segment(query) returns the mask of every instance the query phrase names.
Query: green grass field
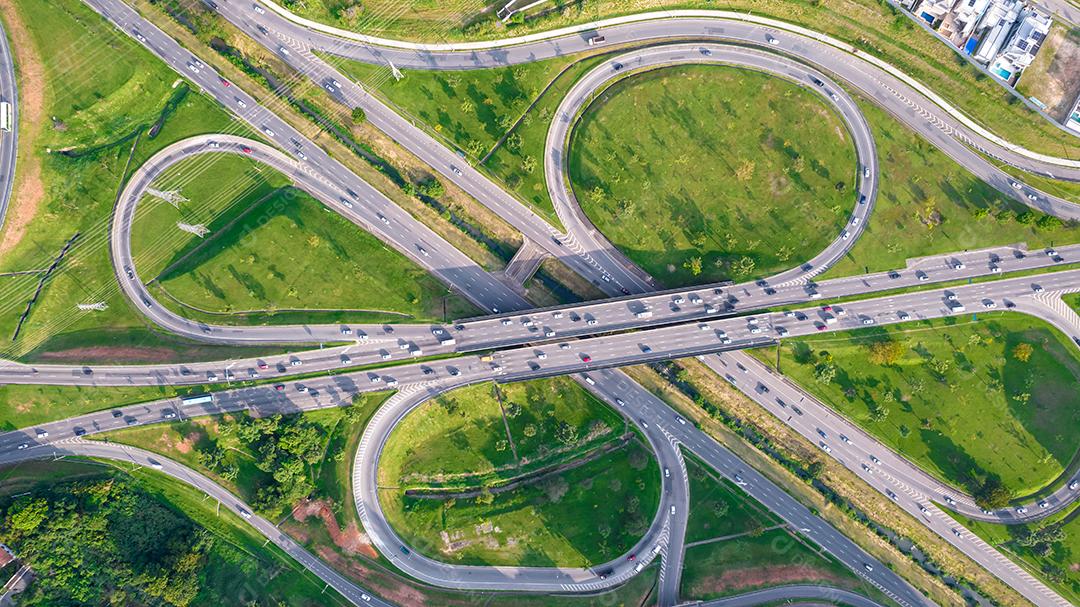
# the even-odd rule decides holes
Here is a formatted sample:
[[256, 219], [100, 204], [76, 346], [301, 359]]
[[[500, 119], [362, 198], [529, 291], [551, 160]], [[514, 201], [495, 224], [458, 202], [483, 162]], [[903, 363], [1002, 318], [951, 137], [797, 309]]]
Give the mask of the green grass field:
[[[331, 55], [321, 56], [370, 90], [375, 90], [403, 113], [417, 118], [428, 127], [428, 131], [467, 155], [470, 162], [491, 175], [554, 224], [559, 224], [549, 197], [540, 163], [543, 157], [545, 140], [551, 117], [563, 97], [576, 80], [604, 58], [558, 58], [512, 67], [483, 69], [455, 72], [410, 70], [407, 77], [400, 81], [393, 79], [387, 66], [375, 66], [347, 60]], [[495, 147], [503, 135], [509, 135], [503, 145]], [[485, 163], [479, 162], [494, 149]]]
[[[1068, 601], [1074, 604], [1080, 604], [1080, 508], [1075, 507], [1062, 514], [1056, 514], [1035, 525], [1010, 526], [987, 523], [973, 520], [950, 513], [959, 522], [984, 540], [996, 547], [1035, 576], [1059, 592]], [[1064, 538], [1057, 541], [1047, 542], [1048, 550], [1037, 545], [1027, 546], [1022, 544], [1031, 542], [1024, 539], [1026, 534], [1035, 532], [1044, 526], [1059, 526], [1064, 533]]]
[[[381, 455], [379, 471], [380, 500], [389, 521], [412, 546], [425, 554], [457, 563], [582, 566], [606, 561], [630, 547], [647, 528], [659, 500], [659, 471], [650, 452], [633, 433], [625, 436], [625, 420], [567, 378], [554, 378], [497, 386], [485, 384], [454, 390], [410, 413], [393, 431]], [[434, 489], [450, 489], [467, 492], [455, 498], [442, 493], [428, 498]], [[490, 502], [468, 492], [491, 490]], [[515, 478], [523, 484], [503, 486]], [[521, 478], [536, 471], [541, 476]]]
[[0, 431], [12, 430], [59, 419], [114, 407], [174, 396], [178, 393], [173, 387], [113, 387], [107, 388], [70, 386], [21, 385], [3, 385], [0, 390]]
[[[995, 81], [979, 72], [948, 46], [924, 31], [896, 9], [873, 0], [832, 0], [811, 6], [780, 0], [732, 0], [721, 6], [709, 0], [644, 0], [630, 4], [619, 0], [585, 0], [581, 2], [560, 2], [559, 10], [547, 11], [543, 17], [505, 26], [490, 13], [471, 22], [465, 15], [478, 15], [483, 3], [464, 4], [453, 2], [432, 4], [422, 11], [387, 11], [381, 0], [370, 11], [360, 8], [356, 0], [334, 3], [330, 0], [314, 0], [294, 7], [310, 17], [350, 29], [383, 36], [428, 41], [494, 39], [533, 33], [605, 18], [664, 8], [695, 8], [720, 9], [779, 19], [826, 33], [892, 63], [954, 104], [962, 111], [1003, 137], [1040, 152], [1074, 158], [1080, 155], [1080, 146], [1068, 135], [1022, 104]], [[417, 22], [417, 16], [439, 14], [437, 21]], [[351, 8], [359, 11], [358, 20], [341, 18]]]
[[[828, 333], [786, 340], [781, 351], [781, 370], [796, 382], [932, 474], [970, 489], [993, 473], [1017, 496], [1036, 491], [1054, 479], [1076, 455], [1080, 397], [1075, 388], [1080, 366], [1073, 344], [1043, 321], [1012, 313], [993, 313], [973, 323], [968, 316], [837, 333]], [[1031, 346], [1029, 361], [1019, 360], [1016, 348], [1022, 343]], [[760, 359], [772, 365], [776, 350], [755, 351]], [[823, 383], [828, 377], [830, 367], [836, 370], [833, 380]], [[873, 344], [894, 344], [892, 349]]]
[[841, 587], [873, 594], [873, 589], [864, 583], [843, 565], [815, 549], [785, 529], [775, 529], [758, 535], [741, 537], [725, 541], [687, 547], [680, 594], [688, 600], [702, 600], [738, 594], [766, 587], [789, 584], [817, 584]]
[[689, 66], [660, 69], [627, 78], [611, 86], [586, 110], [572, 136], [568, 161], [570, 177], [578, 200], [593, 223], [632, 260], [669, 287], [755, 277], [774, 273], [818, 252], [841, 232], [858, 195], [855, 188], [857, 164], [850, 136], [838, 115], [813, 93], [778, 78], [748, 70], [714, 66]]
[[685, 541], [689, 543], [750, 532], [777, 524], [780, 520], [728, 481], [717, 477], [713, 471], [701, 463], [694, 456], [688, 456], [686, 462], [690, 483], [691, 508], [687, 523]]
[[[156, 280], [162, 302], [182, 314], [206, 320], [238, 324], [314, 322], [404, 322], [443, 319], [443, 300], [445, 296], [447, 318], [475, 315], [476, 309], [406, 257], [356, 225], [331, 212], [304, 191], [284, 186], [286, 178], [245, 158], [229, 155], [207, 158], [195, 158], [178, 165], [154, 184], [160, 190], [180, 189], [192, 201], [176, 207], [149, 197], [141, 203], [148, 208], [135, 222], [133, 250], [142, 278]], [[205, 225], [211, 231], [202, 239], [176, 228], [177, 222]]]
[[877, 146], [880, 172], [879, 190], [873, 214], [866, 224], [866, 231], [849, 253], [822, 276], [829, 278], [904, 267], [906, 258], [1023, 242], [1033, 249], [1053, 243], [1057, 245], [1080, 242], [1080, 225], [1063, 225], [1055, 221], [1048, 225], [1040, 225], [1041, 214], [1033, 213], [1026, 215], [1027, 207], [1011, 200], [972, 175], [938, 149], [901, 125], [890, 115], [861, 98], [858, 103], [871, 127]]
[[[27, 222], [20, 241], [0, 258], [2, 272], [47, 268], [67, 240], [79, 234], [62, 265], [47, 284], [15, 343], [9, 339], [36, 285], [39, 276], [4, 277], [0, 302], [0, 330], [9, 340], [3, 355], [15, 358], [32, 351], [40, 356], [59, 340], [65, 349], [88, 347], [85, 360], [128, 358], [138, 349], [167, 350], [191, 346], [147, 331], [143, 320], [119, 292], [108, 255], [108, 227], [115, 198], [125, 176], [156, 151], [177, 140], [199, 133], [219, 131], [248, 133], [211, 100], [181, 84], [176, 74], [129, 37], [76, 0], [15, 0], [17, 16], [30, 30], [34, 48], [26, 50], [41, 60], [45, 78], [34, 85], [43, 87], [45, 123], [32, 141], [28, 130], [20, 134], [26, 152], [21, 158], [19, 179], [33, 179], [42, 195], [35, 207], [10, 212], [5, 229], [11, 230], [13, 213], [27, 216]], [[76, 307], [78, 303], [107, 303], [105, 312], [81, 312]], [[41, 168], [37, 179], [25, 173], [35, 164]], [[107, 328], [112, 338], [98, 340]], [[150, 130], [153, 124], [162, 124], [159, 131]], [[57, 151], [71, 150], [67, 156]]]
[[[546, 466], [559, 464], [601, 447], [617, 443], [624, 432], [624, 419], [567, 377], [497, 385], [501, 399], [496, 396], [496, 385], [488, 383], [456, 389], [423, 405], [409, 414], [393, 430], [381, 455], [379, 471], [379, 485], [397, 487], [468, 487], [514, 477]], [[559, 433], [562, 423], [569, 427], [573, 437], [569, 434]]]
[[1079, 313], [1080, 313], [1080, 293], [1073, 293], [1073, 294], [1064, 295], [1063, 299], [1067, 304]]
[[643, 535], [656, 512], [659, 501], [659, 471], [649, 449], [634, 440], [625, 446], [576, 467], [507, 491], [494, 493], [489, 504], [472, 497], [460, 497], [452, 500], [411, 498], [398, 489], [381, 489], [379, 499], [390, 524], [415, 549], [436, 559], [460, 564], [586, 567], [607, 561], [625, 552]]

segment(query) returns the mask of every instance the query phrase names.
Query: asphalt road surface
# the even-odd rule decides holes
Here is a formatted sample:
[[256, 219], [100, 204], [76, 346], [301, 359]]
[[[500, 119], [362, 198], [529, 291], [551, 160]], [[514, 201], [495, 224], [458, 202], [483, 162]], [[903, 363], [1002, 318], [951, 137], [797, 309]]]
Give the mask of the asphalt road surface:
[[0, 228], [4, 224], [8, 207], [14, 184], [18, 138], [18, 98], [14, 67], [14, 59], [5, 33], [0, 23], [0, 102], [6, 102], [11, 104], [12, 119], [12, 128], [10, 132], [0, 131]]
[[[609, 292], [616, 288], [628, 292], [637, 292], [649, 290], [648, 281], [635, 269], [624, 264], [609, 267], [607, 263], [614, 263], [615, 254], [605, 254], [600, 250], [580, 250], [569, 256], [556, 248], [564, 246], [553, 241], [554, 234], [552, 228], [488, 181], [465, 166], [457, 166], [449, 163], [457, 162], [451, 152], [438, 146], [423, 133], [380, 104], [374, 111], [367, 111], [370, 120], [438, 170], [460, 185], [462, 181], [470, 181], [465, 189], [483, 203], [495, 209], [530, 238], [542, 246], [551, 248], [573, 268]], [[838, 73], [847, 66], [858, 64], [864, 68], [871, 66], [871, 70], [863, 69], [860, 73], [867, 73], [877, 69], [880, 73], [870, 75], [876, 79], [875, 87], [892, 94], [878, 99], [879, 103], [899, 109], [893, 113], [903, 114], [905, 110], [899, 104], [907, 107], [907, 113], [923, 128], [930, 128], [930, 139], [945, 148], [955, 158], [966, 153], [968, 157], [961, 159], [961, 163], [970, 168], [978, 175], [979, 163], [990, 166], [961, 142], [967, 142], [1005, 161], [1027, 169], [1046, 169], [1049, 165], [1060, 177], [1075, 178], [1076, 169], [1068, 167], [1062, 168], [1053, 162], [1035, 159], [1007, 146], [1000, 146], [965, 126], [951, 123], [952, 118], [946, 114], [945, 119], [935, 116], [921, 101], [926, 100], [917, 93], [903, 89], [908, 85], [895, 81], [902, 88], [897, 88], [880, 78], [893, 78], [888, 74], [862, 61], [847, 61], [851, 58], [845, 54], [838, 62], [825, 53], [819, 56], [830, 60], [824, 62], [826, 68], [851, 82], [855, 74]], [[92, 6], [96, 6], [105, 14], [152, 48], [179, 71], [184, 72], [185, 68], [195, 76], [188, 75], [209, 92], [230, 107], [229, 100], [220, 96], [232, 94], [221, 80], [204, 68], [197, 69], [200, 62], [179, 50], [175, 44], [154, 28], [142, 21], [124, 5], [103, 0], [102, 2], [88, 1]], [[695, 348], [724, 349], [725, 344], [717, 333], [714, 337], [721, 340], [719, 347], [715, 342], [711, 345], [702, 342], [688, 347], [689, 332], [681, 327], [666, 327], [643, 332], [630, 337], [657, 339], [658, 349], [648, 351], [643, 348], [641, 343], [620, 342], [621, 335], [582, 340], [588, 347], [596, 343], [600, 353], [597, 357], [596, 365], [614, 365], [626, 360], [652, 360], [648, 356], [664, 353], [668, 357], [685, 355]], [[283, 31], [272, 32], [267, 28], [266, 35], [273, 33], [279, 41], [275, 50], [284, 57], [301, 58], [309, 64], [301, 66], [306, 73], [317, 79], [323, 78], [321, 82], [333, 94], [338, 90], [345, 101], [350, 102], [350, 96], [359, 95], [360, 99], [373, 103], [370, 97], [352, 83], [335, 87], [335, 72], [331, 72], [327, 81], [318, 71], [320, 62], [294, 37]], [[614, 43], [621, 36], [638, 36], [639, 40], [665, 38], [680, 34], [679, 27], [715, 28], [718, 20], [698, 20], [688, 19], [634, 24], [605, 30], [605, 35]], [[1006, 180], [1002, 182], [1000, 178], [1002, 174], [998, 170], [998, 175], [980, 176], [1029, 205], [1067, 217], [1076, 212], [1076, 207], [1067, 202], [1055, 199]], [[285, 125], [272, 122], [277, 119], [272, 115], [264, 116], [259, 112], [253, 112], [248, 121], [297, 157], [304, 152], [292, 148], [281, 138], [295, 133]], [[527, 364], [528, 369], [519, 372], [527, 377], [556, 372], [571, 372], [582, 365], [588, 366], [592, 360], [592, 355], [579, 355], [575, 358], [571, 356], [559, 356], [554, 369], [547, 365], [538, 368], [535, 360]], [[560, 53], [573, 52], [575, 44], [579, 51], [587, 46], [587, 38], [580, 36], [559, 41], [546, 41], [534, 43], [535, 50]], [[782, 38], [779, 45], [789, 52], [810, 60], [808, 50], [816, 45], [826, 46], [810, 38], [797, 37], [792, 34], [784, 34], [793, 38], [786, 43]], [[480, 55], [486, 55], [494, 62], [487, 65], [499, 64], [493, 55], [508, 55], [530, 45], [526, 45], [507, 50], [479, 53], [468, 53], [446, 54], [447, 61], [462, 61], [461, 68]], [[336, 180], [351, 180], [355, 186], [360, 181], [345, 169], [328, 158], [319, 157], [313, 162], [324, 169], [333, 168], [325, 172]], [[696, 35], [730, 37], [731, 30], [743, 27], [748, 34], [761, 38], [762, 27], [736, 22], [724, 22], [724, 32], [700, 32]], [[499, 355], [508, 357], [505, 366], [506, 378], [514, 377], [510, 370], [519, 365], [525, 365], [524, 360], [536, 353], [526, 352], [528, 348], [521, 348], [511, 354], [503, 352]], [[896, 302], [914, 309], [920, 305], [925, 305], [928, 314], [934, 314], [933, 308], [937, 305], [937, 313], [941, 314], [940, 302], [928, 301], [906, 301]], [[307, 147], [306, 142], [298, 138], [292, 142], [309, 153], [322, 154], [313, 146]], [[396, 375], [411, 371], [425, 375], [422, 370], [401, 367], [392, 372]], [[471, 373], [495, 373], [494, 369], [478, 365], [476, 370], [470, 369]], [[871, 306], [859, 303], [863, 315], [872, 312]], [[261, 15], [248, 6], [248, 17], [266, 15], [265, 10]], [[226, 7], [244, 10], [240, 3], [229, 2]], [[337, 382], [348, 381], [348, 376], [342, 375], [331, 379]], [[762, 330], [754, 331], [754, 326], [748, 326], [746, 332], [753, 336]], [[911, 587], [904, 585], [894, 587], [895, 591], [903, 592]], [[328, 390], [330, 397], [335, 396], [333, 390], [342, 386], [333, 385]], [[427, 60], [435, 57], [438, 53], [422, 53]], [[234, 96], [232, 104], [239, 105], [243, 98]], [[959, 293], [963, 295], [980, 294], [973, 290]], [[440, 258], [448, 252], [433, 249]], [[387, 384], [393, 376], [378, 377]], [[412, 51], [402, 51], [402, 55], [409, 54], [421, 57]], [[804, 297], [812, 297], [812, 290], [806, 290]], [[743, 341], [731, 338], [733, 343], [745, 345]], [[452, 377], [458, 377], [448, 367], [446, 371]], [[352, 44], [348, 50], [355, 51], [359, 45]], [[634, 353], [629, 348], [636, 345], [639, 351]], [[310, 33], [299, 27], [301, 34]], [[373, 112], [386, 112], [373, 117]], [[796, 329], [800, 331], [807, 328], [801, 325]], [[1032, 580], [1019, 580], [1030, 585]], [[1068, 275], [1071, 280], [1076, 281], [1076, 276]], [[394, 61], [403, 67], [407, 63]], [[261, 120], [267, 121], [260, 125], [255, 123]], [[559, 349], [565, 353], [573, 349]], [[826, 322], [828, 318], [823, 318], [818, 322]], [[605, 340], [603, 344], [592, 340]], [[1054, 276], [1069, 274], [1059, 272]], [[499, 310], [494, 304], [490, 309]], [[759, 338], [749, 337], [751, 342]], [[584, 241], [577, 239], [580, 246]], [[310, 398], [317, 399], [318, 393]], [[1003, 291], [993, 291], [999, 295]], [[708, 334], [707, 330], [698, 334]], [[895, 580], [887, 580], [891, 585]], [[275, 43], [269, 43], [272, 49]], [[369, 48], [362, 52], [371, 52]], [[996, 182], [989, 178], [997, 178]]]

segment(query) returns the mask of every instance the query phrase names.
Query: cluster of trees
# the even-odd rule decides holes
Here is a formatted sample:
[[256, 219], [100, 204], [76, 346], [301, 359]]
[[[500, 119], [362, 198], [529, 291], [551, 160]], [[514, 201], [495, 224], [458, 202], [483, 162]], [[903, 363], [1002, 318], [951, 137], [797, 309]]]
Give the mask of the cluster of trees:
[[[224, 420], [219, 426], [219, 432], [222, 438], [234, 438], [251, 450], [256, 458], [256, 467], [268, 475], [256, 489], [253, 506], [264, 511], [276, 511], [290, 506], [295, 502], [311, 494], [315, 488], [309, 468], [323, 459], [326, 437], [322, 428], [299, 415], [253, 418], [245, 414], [240, 417]], [[222, 471], [212, 468], [216, 473]]]
[[71, 482], [40, 489], [18, 498], [0, 509], [0, 541], [11, 547], [37, 574], [35, 583], [19, 597], [22, 605], [70, 605], [81, 604], [124, 605], [129, 604], [185, 606], [193, 604], [197, 597], [206, 598], [200, 575], [215, 541], [213, 536], [127, 479], [108, 478], [101, 480]]
[[1021, 546], [1028, 548], [1035, 554], [1041, 557], [1050, 556], [1055, 546], [1067, 538], [1066, 532], [1060, 523], [1054, 523], [1035, 529], [1023, 526], [1017, 530], [1016, 542]]

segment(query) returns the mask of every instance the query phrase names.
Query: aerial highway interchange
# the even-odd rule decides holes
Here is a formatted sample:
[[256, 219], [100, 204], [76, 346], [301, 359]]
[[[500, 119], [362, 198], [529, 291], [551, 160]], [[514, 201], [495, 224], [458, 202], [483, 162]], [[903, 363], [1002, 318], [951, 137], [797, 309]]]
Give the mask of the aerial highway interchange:
[[[355, 456], [353, 494], [361, 520], [374, 545], [404, 573], [436, 587], [537, 592], [594, 592], [624, 583], [653, 558], [661, 562], [657, 604], [677, 605], [690, 497], [681, 447], [697, 456], [901, 606], [929, 604], [917, 589], [617, 368], [696, 355], [722, 379], [753, 399], [1036, 605], [1068, 605], [1068, 601], [982, 540], [948, 521], [943, 508], [974, 519], [1012, 524], [1042, 519], [1071, 505], [1079, 494], [1073, 477], [1037, 504], [982, 511], [967, 494], [925, 472], [742, 351], [803, 335], [1008, 309], [1042, 318], [1080, 345], [1080, 316], [1054, 302], [1080, 288], [1080, 244], [1033, 250], [1010, 246], [909, 260], [907, 267], [846, 278], [815, 280], [850, 250], [871, 218], [877, 194], [878, 162], [872, 135], [859, 108], [836, 80], [860, 90], [981, 179], [1019, 202], [1062, 219], [1080, 219], [1078, 205], [1019, 182], [985, 157], [1025, 171], [1080, 182], [1080, 162], [1034, 153], [994, 137], [891, 69], [854, 54], [838, 53], [833, 43], [802, 31], [701, 11], [662, 20], [636, 20], [599, 27], [610, 44], [645, 43], [614, 55], [580, 79], [563, 100], [550, 126], [543, 161], [545, 180], [565, 232], [550, 224], [456, 154], [315, 55], [313, 50], [378, 64], [390, 61], [399, 68], [466, 69], [515, 64], [587, 50], [596, 26], [511, 44], [471, 48], [352, 41], [304, 24], [274, 4], [221, 0], [211, 4], [215, 11], [349, 107], [363, 107], [369, 122], [610, 297], [602, 300], [539, 309], [343, 165], [120, 0], [84, 1], [275, 144], [224, 134], [204, 134], [177, 142], [148, 159], [124, 185], [111, 224], [111, 254], [117, 283], [148, 321], [166, 331], [210, 344], [287, 344], [288, 355], [177, 364], [127, 365], [0, 364], [0, 383], [11, 384], [97, 386], [214, 386], [214, 401], [186, 406], [173, 397], [0, 433], [0, 463], [72, 455], [136, 462], [162, 471], [232, 507], [265, 536], [354, 604], [388, 604], [323, 563], [213, 480], [177, 462], [131, 447], [85, 439], [109, 430], [241, 410], [267, 415], [346, 405], [358, 393], [397, 389], [369, 422]], [[754, 282], [657, 291], [656, 283], [592, 226], [570, 189], [565, 157], [573, 118], [596, 92], [629, 70], [701, 62], [750, 67], [807, 87], [836, 109], [852, 136], [860, 170], [847, 225], [824, 250], [786, 271]], [[568, 374], [639, 428], [663, 469], [677, 472], [663, 481], [659, 508], [632, 552], [641, 555], [637, 564], [623, 557], [586, 569], [451, 565], [407, 548], [381, 511], [375, 483], [380, 454], [394, 427], [413, 409], [454, 388], [489, 381], [520, 381]], [[183, 318], [154, 300], [135, 264], [130, 239], [137, 206], [154, 179], [180, 161], [207, 153], [239, 154], [278, 170], [333, 211], [374, 234], [490, 314], [448, 323], [221, 326]], [[14, 137], [4, 138], [0, 166], [9, 189], [14, 169]], [[795, 588], [759, 599], [814, 598], [814, 592]], [[15, 90], [0, 74], [0, 94]]]

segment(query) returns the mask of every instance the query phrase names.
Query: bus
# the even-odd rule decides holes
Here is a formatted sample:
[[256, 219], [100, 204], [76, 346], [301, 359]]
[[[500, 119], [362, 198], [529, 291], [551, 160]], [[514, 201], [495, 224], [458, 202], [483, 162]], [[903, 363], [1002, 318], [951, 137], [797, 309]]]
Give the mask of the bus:
[[196, 405], [209, 404], [213, 403], [215, 399], [213, 394], [201, 394], [199, 395], [193, 395], [181, 397], [181, 402], [182, 406], [192, 406]]
[[13, 127], [12, 126], [13, 116], [12, 107], [9, 102], [0, 102], [0, 130], [7, 131], [11, 131]]

